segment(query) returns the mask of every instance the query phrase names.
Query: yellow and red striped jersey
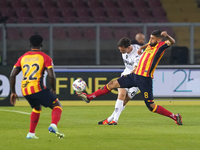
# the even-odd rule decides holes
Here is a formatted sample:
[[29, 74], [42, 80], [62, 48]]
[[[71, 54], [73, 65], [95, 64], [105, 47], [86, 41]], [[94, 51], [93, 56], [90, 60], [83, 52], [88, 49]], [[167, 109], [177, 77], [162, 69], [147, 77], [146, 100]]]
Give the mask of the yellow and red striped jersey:
[[23, 76], [22, 82], [21, 83], [21, 87], [22, 93], [24, 96], [39, 92], [43, 89], [47, 89], [46, 88], [43, 83], [43, 76], [46, 68], [51, 68], [53, 67], [53, 63], [51, 58], [48, 55], [41, 51], [37, 49], [33, 50], [32, 48], [32, 50], [27, 52], [19, 58], [14, 67], [16, 67], [22, 70]]
[[153, 47], [152, 47], [149, 45], [147, 46], [140, 59], [137, 67], [135, 71], [135, 74], [147, 77], [149, 77], [153, 78], [153, 74], [160, 60], [164, 54], [165, 50], [169, 47], [166, 43], [165, 40], [164, 42], [160, 42], [156, 45]]

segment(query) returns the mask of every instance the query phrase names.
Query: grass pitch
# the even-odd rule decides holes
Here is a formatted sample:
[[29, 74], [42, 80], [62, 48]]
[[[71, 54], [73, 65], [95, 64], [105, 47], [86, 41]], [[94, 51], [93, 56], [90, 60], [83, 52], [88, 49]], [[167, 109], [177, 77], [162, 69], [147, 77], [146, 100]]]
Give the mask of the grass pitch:
[[[200, 111], [199, 106], [163, 106], [174, 113], [181, 113], [183, 120], [183, 126], [179, 126], [170, 118], [149, 112], [146, 106], [127, 106], [121, 115], [117, 126], [97, 125], [97, 122], [106, 118], [114, 111], [114, 106], [64, 106], [61, 120], [58, 125], [59, 130], [64, 133], [66, 137], [63, 139], [59, 139], [53, 134], [48, 132], [48, 126], [50, 125], [51, 117], [51, 110], [48, 108], [43, 108], [39, 122], [36, 131], [36, 135], [40, 138], [37, 140], [31, 140], [25, 138], [28, 132], [31, 108], [27, 106], [18, 107], [0, 107], [0, 135], [0, 149], [5, 150], [20, 150], [24, 149], [33, 150], [80, 150], [84, 149], [91, 150], [106, 150], [110, 149], [121, 150], [142, 150], [140, 149], [147, 150], [192, 150], [199, 149], [200, 145]], [[12, 112], [14, 111], [21, 111], [19, 112]]]

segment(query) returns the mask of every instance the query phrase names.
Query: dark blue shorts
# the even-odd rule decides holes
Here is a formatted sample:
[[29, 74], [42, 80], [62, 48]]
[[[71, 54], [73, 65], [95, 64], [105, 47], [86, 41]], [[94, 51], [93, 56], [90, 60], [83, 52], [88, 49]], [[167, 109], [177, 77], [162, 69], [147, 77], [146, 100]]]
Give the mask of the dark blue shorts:
[[146, 77], [134, 74], [134, 73], [131, 74], [123, 76], [118, 79], [117, 79], [119, 83], [121, 88], [129, 88], [135, 86], [133, 87], [138, 87], [140, 90], [143, 96], [143, 98], [145, 101], [146, 103], [149, 100], [153, 100], [153, 96], [152, 83], [152, 78], [148, 77]]
[[33, 108], [37, 106], [43, 105], [45, 107], [50, 107], [57, 98], [49, 89], [47, 89], [40, 91], [40, 92], [29, 95], [26, 95], [25, 97], [31, 106]]

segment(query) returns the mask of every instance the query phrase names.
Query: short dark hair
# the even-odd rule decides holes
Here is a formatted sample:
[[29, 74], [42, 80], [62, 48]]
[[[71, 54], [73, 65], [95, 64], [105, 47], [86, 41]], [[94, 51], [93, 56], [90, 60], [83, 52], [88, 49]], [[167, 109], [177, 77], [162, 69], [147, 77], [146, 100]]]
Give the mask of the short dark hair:
[[43, 40], [42, 36], [38, 35], [32, 35], [29, 40], [32, 46], [37, 47], [38, 47], [42, 44]]
[[118, 47], [123, 47], [128, 48], [126, 47], [130, 46], [131, 42], [128, 38], [124, 37], [120, 39], [118, 43]]
[[155, 36], [158, 37], [163, 37], [161, 35], [161, 31], [159, 30], [155, 30], [150, 34]]

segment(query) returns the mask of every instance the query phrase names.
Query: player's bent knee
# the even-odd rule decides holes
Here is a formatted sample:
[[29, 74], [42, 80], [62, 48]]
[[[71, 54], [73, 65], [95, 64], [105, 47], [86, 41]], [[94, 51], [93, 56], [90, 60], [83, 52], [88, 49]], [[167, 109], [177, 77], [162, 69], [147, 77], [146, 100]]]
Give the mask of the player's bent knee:
[[147, 107], [149, 110], [149, 111], [154, 112], [153, 109], [154, 111], [154, 107], [152, 107], [152, 104], [154, 104], [154, 102], [146, 102], [145, 100], [145, 103]]
[[115, 88], [119, 88], [120, 86], [117, 80], [112, 80], [114, 81], [110, 81], [108, 84], [108, 88], [111, 90]]

